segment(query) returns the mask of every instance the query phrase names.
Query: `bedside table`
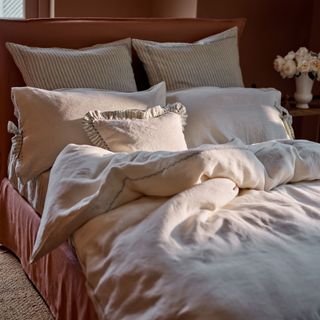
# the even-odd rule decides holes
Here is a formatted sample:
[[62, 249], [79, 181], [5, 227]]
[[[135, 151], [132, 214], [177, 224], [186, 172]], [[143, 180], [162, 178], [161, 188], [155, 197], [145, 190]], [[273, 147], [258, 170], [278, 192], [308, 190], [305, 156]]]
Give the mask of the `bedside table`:
[[317, 142], [320, 142], [320, 99], [315, 99], [309, 103], [310, 109], [301, 109], [295, 108], [295, 104], [294, 100], [289, 99], [284, 103], [284, 107], [286, 107], [293, 118], [293, 126], [295, 133], [296, 139], [305, 139]]

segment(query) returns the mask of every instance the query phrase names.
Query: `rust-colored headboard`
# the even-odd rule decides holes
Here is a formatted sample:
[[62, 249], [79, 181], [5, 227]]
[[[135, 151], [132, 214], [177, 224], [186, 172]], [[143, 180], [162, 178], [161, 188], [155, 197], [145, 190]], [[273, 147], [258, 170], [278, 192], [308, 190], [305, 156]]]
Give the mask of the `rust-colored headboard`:
[[[192, 42], [210, 35], [218, 33], [234, 26], [238, 26], [240, 36], [246, 23], [244, 18], [223, 20], [211, 19], [173, 19], [135, 18], [133, 19], [43, 19], [21, 20], [0, 20], [0, 158], [0, 180], [7, 175], [7, 160], [10, 143], [10, 137], [7, 133], [7, 121], [14, 120], [13, 109], [10, 97], [10, 87], [25, 85], [20, 73], [9, 54], [5, 48], [5, 42], [9, 41], [33, 46], [46, 47], [60, 47], [79, 48], [99, 43], [103, 43], [127, 37], [138, 38], [159, 41], [169, 41]], [[133, 61], [135, 76], [140, 90], [148, 86], [142, 66], [134, 54]]]

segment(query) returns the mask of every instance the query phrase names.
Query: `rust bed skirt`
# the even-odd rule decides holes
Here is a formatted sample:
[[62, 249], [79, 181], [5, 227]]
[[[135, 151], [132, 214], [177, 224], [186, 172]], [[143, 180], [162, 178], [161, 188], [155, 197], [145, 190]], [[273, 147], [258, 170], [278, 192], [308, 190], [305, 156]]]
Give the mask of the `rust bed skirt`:
[[16, 191], [7, 179], [3, 179], [0, 188], [0, 243], [9, 249], [20, 259], [22, 266], [29, 278], [33, 283], [48, 305], [55, 319], [66, 320], [82, 320], [80, 319], [92, 320], [97, 318], [93, 305], [87, 293], [85, 285], [85, 279], [80, 267], [79, 263], [71, 247], [66, 243], [60, 246], [49, 254], [30, 265], [28, 260], [31, 253], [36, 234], [40, 221], [40, 217], [21, 195]]

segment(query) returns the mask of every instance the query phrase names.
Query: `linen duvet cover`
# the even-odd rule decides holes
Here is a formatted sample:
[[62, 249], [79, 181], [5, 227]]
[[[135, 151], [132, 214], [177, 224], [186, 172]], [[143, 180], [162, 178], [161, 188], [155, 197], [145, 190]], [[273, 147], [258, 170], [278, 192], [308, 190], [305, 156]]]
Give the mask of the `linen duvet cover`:
[[69, 145], [61, 152], [52, 168], [44, 211], [32, 258], [36, 259], [53, 249], [66, 239], [71, 238], [87, 280], [87, 287], [101, 319], [320, 319], [320, 209], [320, 144], [299, 140], [272, 141], [247, 146], [236, 140], [226, 145], [207, 145], [180, 152], [149, 152], [115, 153], [92, 146]]

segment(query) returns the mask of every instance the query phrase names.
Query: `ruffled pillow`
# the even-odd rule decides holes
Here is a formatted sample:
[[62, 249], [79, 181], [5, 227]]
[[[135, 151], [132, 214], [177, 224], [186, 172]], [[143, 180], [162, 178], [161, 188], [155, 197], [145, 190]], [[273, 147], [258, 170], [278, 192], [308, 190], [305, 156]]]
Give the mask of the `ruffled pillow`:
[[101, 112], [102, 111], [89, 111], [83, 119], [83, 127], [90, 140], [94, 145], [116, 152], [153, 151], [175, 151], [186, 150], [187, 148], [183, 132], [183, 128], [186, 122], [186, 110], [184, 106], [178, 103], [172, 105], [168, 105], [164, 107], [157, 106], [146, 110], [125, 110]]

